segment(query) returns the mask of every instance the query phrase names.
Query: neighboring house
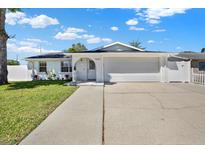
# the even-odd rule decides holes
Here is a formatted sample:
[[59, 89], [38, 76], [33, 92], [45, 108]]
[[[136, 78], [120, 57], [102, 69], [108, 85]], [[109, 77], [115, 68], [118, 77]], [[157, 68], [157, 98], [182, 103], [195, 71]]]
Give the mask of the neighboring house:
[[[72, 75], [73, 82], [80, 81], [112, 82], [132, 82], [136, 81], [161, 82], [170, 82], [175, 81], [186, 82], [190, 82], [190, 62], [189, 58], [179, 57], [176, 53], [156, 52], [150, 51], [146, 51], [120, 42], [116, 42], [93, 50], [84, 51], [75, 53], [58, 53], [29, 57], [27, 59], [35, 75], [41, 76], [41, 79], [46, 78], [46, 76], [50, 70], [54, 70], [54, 71], [60, 80], [60, 75], [65, 73], [62, 70], [62, 62], [66, 62], [70, 64], [69, 67], [72, 67], [66, 74]], [[74, 71], [71, 73], [72, 69]]]
[[191, 68], [193, 68], [195, 72], [201, 71], [205, 71], [205, 53], [180, 53], [176, 56], [187, 58], [191, 60]]
[[50, 78], [61, 79], [59, 80], [68, 79], [72, 77], [72, 75], [71, 56], [67, 56], [66, 54], [62, 53], [51, 53], [47, 54], [44, 54], [36, 56], [34, 56], [26, 58], [26, 59], [28, 62], [28, 66], [32, 71], [32, 75], [33, 79], [45, 80]]

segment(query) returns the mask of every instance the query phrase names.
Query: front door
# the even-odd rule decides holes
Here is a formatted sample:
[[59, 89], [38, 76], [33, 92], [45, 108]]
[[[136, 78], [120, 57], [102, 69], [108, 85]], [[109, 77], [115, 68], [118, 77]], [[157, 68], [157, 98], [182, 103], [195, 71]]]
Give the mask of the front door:
[[96, 78], [96, 72], [95, 65], [94, 61], [90, 60], [89, 59], [87, 63], [88, 65], [87, 64], [88, 72], [88, 80], [95, 80]]
[[85, 59], [81, 59], [81, 60], [77, 62], [76, 66], [76, 70], [77, 80], [80, 81], [87, 81], [88, 79], [88, 74], [87, 76], [88, 71], [87, 64], [87, 60]]

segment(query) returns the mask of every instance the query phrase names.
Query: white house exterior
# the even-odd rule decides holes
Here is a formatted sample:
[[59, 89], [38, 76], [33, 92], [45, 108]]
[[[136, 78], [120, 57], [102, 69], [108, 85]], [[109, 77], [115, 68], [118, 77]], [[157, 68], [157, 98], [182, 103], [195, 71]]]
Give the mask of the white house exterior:
[[[173, 54], [167, 53], [163, 53], [147, 52], [142, 50], [119, 42], [114, 43], [103, 47], [96, 50], [92, 51], [77, 53], [71, 53], [72, 57], [73, 77], [73, 81], [83, 81], [96, 80], [96, 82], [158, 82], [177, 82], [175, 81], [184, 82], [190, 82], [190, 61], [187, 59], [177, 57]], [[89, 69], [90, 61], [94, 62], [95, 66], [95, 69]]]
[[[127, 45], [119, 42], [115, 42], [106, 46], [92, 50], [76, 53], [66, 53], [64, 58], [62, 59], [59, 58], [54, 60], [52, 59], [43, 59], [48, 63], [47, 66], [50, 69], [55, 69], [55, 72], [60, 73], [60, 61], [68, 59], [65, 57], [73, 57], [69, 59], [72, 66], [72, 78], [73, 82], [81, 81], [112, 82], [175, 82], [190, 82], [190, 60], [185, 58], [177, 57], [176, 54], [144, 51], [144, 50]], [[33, 69], [40, 75], [38, 63], [40, 59], [26, 59], [33, 63]]]
[[28, 67], [31, 71], [32, 69], [32, 75], [33, 79], [45, 80], [50, 78], [48, 77], [51, 76], [54, 74], [55, 74], [55, 79], [67, 79], [72, 78], [72, 66], [71, 57], [66, 55], [62, 53], [51, 53], [53, 54], [48, 54], [35, 56], [29, 57], [26, 59], [28, 62]]

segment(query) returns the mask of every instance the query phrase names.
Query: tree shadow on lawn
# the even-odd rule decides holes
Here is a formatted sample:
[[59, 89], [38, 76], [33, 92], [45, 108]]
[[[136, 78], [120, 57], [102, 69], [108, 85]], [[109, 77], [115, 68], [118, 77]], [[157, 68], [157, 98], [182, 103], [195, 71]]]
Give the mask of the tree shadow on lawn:
[[11, 90], [26, 89], [35, 88], [41, 86], [57, 85], [63, 85], [68, 82], [70, 82], [70, 80], [38, 80], [34, 81], [26, 81], [12, 82], [9, 84], [7, 90]]

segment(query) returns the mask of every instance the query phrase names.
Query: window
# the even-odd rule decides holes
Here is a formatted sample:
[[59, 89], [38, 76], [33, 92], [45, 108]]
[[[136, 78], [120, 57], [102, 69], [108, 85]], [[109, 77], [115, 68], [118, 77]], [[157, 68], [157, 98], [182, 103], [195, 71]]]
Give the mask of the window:
[[39, 72], [47, 72], [47, 63], [45, 62], [39, 62]]
[[199, 62], [199, 71], [205, 71], [205, 62]]
[[90, 70], [94, 70], [95, 69], [95, 65], [94, 61], [90, 60], [89, 61], [89, 68]]
[[71, 68], [69, 64], [70, 63], [66, 61], [62, 61], [64, 62], [61, 62], [61, 72], [71, 72]]

